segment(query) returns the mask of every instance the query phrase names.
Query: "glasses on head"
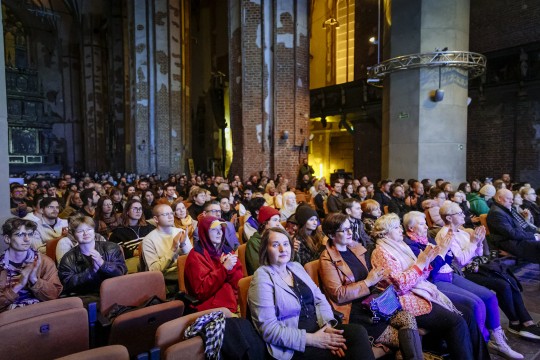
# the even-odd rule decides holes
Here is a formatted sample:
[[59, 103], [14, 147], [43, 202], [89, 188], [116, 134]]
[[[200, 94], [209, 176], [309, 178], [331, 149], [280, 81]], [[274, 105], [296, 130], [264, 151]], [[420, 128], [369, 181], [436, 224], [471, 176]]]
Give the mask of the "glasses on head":
[[24, 232], [14, 233], [13, 236], [20, 239], [25, 237], [26, 236], [30, 238], [31, 237], [33, 237], [34, 233], [33, 231], [29, 232]]
[[142, 207], [132, 207], [131, 210], [135, 212], [142, 212]]
[[74, 232], [78, 235], [80, 235], [93, 232], [95, 230], [92, 228], [86, 228], [84, 229], [79, 229]]
[[167, 217], [172, 216], [175, 214], [172, 212], [169, 212], [160, 214], [156, 215], [158, 216], [163, 216]]
[[339, 230], [336, 230], [337, 234], [339, 232], [344, 233], [351, 232], [352, 234], [352, 228], [350, 227], [342, 229]]

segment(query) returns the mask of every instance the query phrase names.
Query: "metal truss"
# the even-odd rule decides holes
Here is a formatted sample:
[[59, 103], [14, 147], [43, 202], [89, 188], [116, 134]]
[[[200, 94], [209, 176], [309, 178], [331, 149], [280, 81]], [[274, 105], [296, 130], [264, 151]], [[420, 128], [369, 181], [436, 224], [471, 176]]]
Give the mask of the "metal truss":
[[398, 71], [421, 68], [438, 67], [456, 67], [469, 71], [469, 79], [475, 78], [483, 74], [485, 70], [487, 61], [485, 56], [480, 54], [466, 51], [441, 51], [439, 52], [414, 54], [402, 56], [387, 60], [368, 68], [367, 74], [368, 76], [368, 83], [374, 83], [380, 81], [388, 74]]

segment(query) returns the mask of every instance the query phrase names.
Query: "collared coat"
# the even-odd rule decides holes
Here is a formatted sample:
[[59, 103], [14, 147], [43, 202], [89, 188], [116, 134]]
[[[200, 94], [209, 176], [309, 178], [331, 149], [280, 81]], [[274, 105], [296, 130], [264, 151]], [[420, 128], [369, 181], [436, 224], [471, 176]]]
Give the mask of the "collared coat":
[[[253, 276], [248, 293], [248, 304], [251, 312], [252, 320], [257, 330], [267, 345], [268, 352], [276, 359], [285, 360], [291, 359], [296, 351], [304, 352], [306, 345], [306, 331], [298, 328], [301, 305], [299, 300], [295, 293], [279, 275], [273, 267], [265, 265], [258, 268]], [[319, 328], [334, 320], [332, 308], [325, 297], [300, 264], [295, 262], [288, 262], [287, 268], [304, 282], [312, 290]]]
[[[350, 314], [353, 300], [359, 299], [369, 295], [371, 291], [362, 280], [355, 279], [353, 274], [349, 266], [343, 259], [339, 251], [333, 246], [327, 243], [326, 248], [322, 253], [320, 259], [319, 275], [321, 280], [321, 286], [335, 309], [344, 314], [343, 323], [345, 324], [349, 323]], [[366, 261], [365, 255], [367, 251], [361, 244], [352, 242], [348, 247], [364, 266], [369, 270]]]

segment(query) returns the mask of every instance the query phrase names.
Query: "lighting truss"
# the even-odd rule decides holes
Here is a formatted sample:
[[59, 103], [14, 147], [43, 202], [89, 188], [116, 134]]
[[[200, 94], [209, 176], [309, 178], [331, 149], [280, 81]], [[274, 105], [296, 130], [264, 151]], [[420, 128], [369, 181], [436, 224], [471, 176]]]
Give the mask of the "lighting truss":
[[485, 71], [487, 61], [485, 56], [477, 53], [465, 51], [440, 51], [438, 52], [413, 54], [401, 56], [391, 59], [385, 61], [368, 68], [367, 74], [368, 76], [368, 82], [377, 83], [387, 75], [394, 72], [412, 69], [436, 67], [455, 67], [469, 71], [469, 79], [475, 78], [483, 74]]

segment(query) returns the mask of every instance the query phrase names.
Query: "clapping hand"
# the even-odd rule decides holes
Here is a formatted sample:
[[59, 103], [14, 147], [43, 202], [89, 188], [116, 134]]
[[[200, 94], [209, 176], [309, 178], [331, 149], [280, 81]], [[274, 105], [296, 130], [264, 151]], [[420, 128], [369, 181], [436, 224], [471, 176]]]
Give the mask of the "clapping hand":
[[435, 256], [439, 255], [440, 256], [444, 258], [448, 251], [452, 242], [453, 237], [453, 233], [447, 233], [440, 241], [437, 246], [435, 246], [436, 251], [437, 251]]
[[236, 264], [238, 260], [238, 255], [231, 253], [227, 254], [228, 255], [223, 254], [221, 255], [220, 260], [223, 266], [229, 271], [233, 269]]
[[473, 243], [477, 243], [476, 244], [483, 242], [484, 238], [485, 240], [486, 230], [484, 226], [480, 226], [476, 228], [475, 228], [473, 236]]
[[435, 247], [427, 246], [423, 251], [419, 253], [416, 264], [422, 270], [423, 270], [430, 264], [433, 259], [437, 254], [437, 250]]
[[94, 249], [90, 251], [88, 255], [92, 258], [93, 262], [93, 268], [96, 273], [103, 264], [104, 264], [104, 260], [101, 255], [97, 250]]

